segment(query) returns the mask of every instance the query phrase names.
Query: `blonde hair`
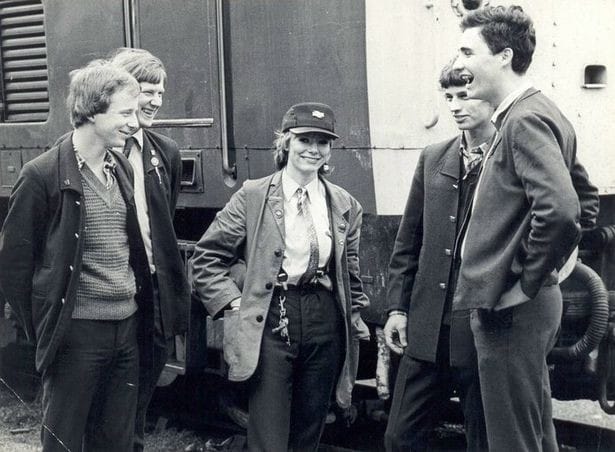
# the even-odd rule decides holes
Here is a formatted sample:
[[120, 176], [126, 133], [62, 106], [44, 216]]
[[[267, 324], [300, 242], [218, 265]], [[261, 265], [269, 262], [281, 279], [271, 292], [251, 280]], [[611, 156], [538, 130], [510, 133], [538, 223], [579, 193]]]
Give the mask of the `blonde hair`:
[[[288, 150], [293, 132], [289, 131], [283, 132], [279, 130], [274, 131], [275, 137], [273, 143], [273, 154], [275, 166], [277, 170], [281, 170], [288, 164]], [[326, 163], [320, 167], [318, 171], [319, 175], [326, 175], [331, 174], [333, 167], [327, 163]], [[331, 143], [333, 139], [324, 134], [323, 134], [329, 141]]]
[[98, 59], [92, 61], [83, 67], [70, 72], [70, 81], [69, 92], [66, 103], [70, 114], [71, 125], [76, 128], [86, 123], [90, 117], [100, 113], [105, 113], [110, 105], [112, 95], [121, 90], [129, 90], [137, 97], [140, 91], [139, 85], [133, 76], [125, 70], [112, 64], [107, 60]]

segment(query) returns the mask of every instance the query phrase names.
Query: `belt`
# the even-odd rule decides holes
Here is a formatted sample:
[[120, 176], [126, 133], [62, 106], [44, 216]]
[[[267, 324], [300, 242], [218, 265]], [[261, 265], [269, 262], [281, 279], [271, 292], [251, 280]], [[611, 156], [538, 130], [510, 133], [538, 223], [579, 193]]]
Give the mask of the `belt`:
[[325, 290], [332, 291], [332, 287], [331, 278], [326, 274], [312, 282], [300, 284], [283, 284], [279, 282], [275, 284], [275, 288], [279, 290], [293, 291], [316, 290]]
[[281, 287], [287, 290], [291, 288], [295, 290], [299, 289], [303, 289], [316, 288], [321, 287], [327, 290], [332, 290], [332, 280], [330, 276], [326, 273], [324, 269], [318, 268], [314, 277], [311, 282], [304, 282], [300, 284], [291, 284], [287, 283], [288, 279], [288, 275], [286, 273], [283, 269], [280, 272], [277, 277], [276, 283], [276, 287]]

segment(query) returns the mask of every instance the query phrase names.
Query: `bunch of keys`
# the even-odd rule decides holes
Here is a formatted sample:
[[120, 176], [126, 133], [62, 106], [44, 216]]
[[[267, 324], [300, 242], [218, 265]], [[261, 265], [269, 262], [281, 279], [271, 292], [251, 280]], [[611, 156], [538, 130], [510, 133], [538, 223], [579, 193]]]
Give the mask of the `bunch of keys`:
[[280, 317], [279, 321], [278, 326], [272, 329], [272, 333], [278, 333], [279, 331], [281, 337], [286, 340], [287, 345], [291, 346], [288, 328], [289, 320], [286, 315], [286, 309], [284, 305], [286, 298], [284, 294], [287, 289], [287, 283], [288, 275], [282, 271], [278, 276], [278, 282], [280, 282], [284, 291], [279, 296]]

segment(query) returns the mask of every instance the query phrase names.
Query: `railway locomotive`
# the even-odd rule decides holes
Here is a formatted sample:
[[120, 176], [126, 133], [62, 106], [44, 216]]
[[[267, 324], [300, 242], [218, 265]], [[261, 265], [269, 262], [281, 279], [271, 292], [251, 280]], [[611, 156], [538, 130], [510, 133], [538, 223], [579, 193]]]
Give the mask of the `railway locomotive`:
[[[340, 140], [336, 140], [331, 180], [347, 189], [365, 208], [360, 255], [363, 285], [372, 305], [362, 313], [373, 332], [371, 341], [362, 345], [358, 388], [367, 387], [376, 391], [358, 391], [357, 399], [389, 396], [390, 363], [380, 335], [386, 316], [385, 302], [388, 260], [421, 148], [459, 133], [436, 86], [439, 70], [454, 56], [460, 18], [469, 10], [500, 2], [481, 0], [249, 0], [79, 0], [0, 0], [0, 222], [5, 218], [11, 189], [24, 163], [47, 150], [70, 126], [65, 104], [69, 71], [122, 46], [146, 48], [166, 63], [168, 78], [164, 105], [154, 126], [178, 142], [182, 157], [182, 180], [175, 225], [180, 247], [187, 261], [196, 241], [243, 181], [269, 174], [273, 168], [271, 145], [277, 122], [289, 105], [309, 99], [330, 104], [336, 112]], [[604, 0], [545, 0], [538, 2], [517, 0], [536, 22], [538, 42], [535, 60], [529, 72], [535, 86], [554, 99], [574, 125], [578, 136], [578, 156], [602, 194], [599, 226], [583, 236], [578, 266], [562, 287], [565, 305], [559, 342], [550, 356], [553, 397], [566, 400], [585, 398], [599, 401], [606, 413], [615, 414], [613, 383], [615, 379], [615, 158], [610, 155], [615, 144], [614, 109], [608, 71], [615, 66], [614, 30], [615, 12]], [[189, 331], [178, 338], [161, 384], [170, 382], [176, 375], [199, 376], [200, 381], [224, 381], [226, 368], [221, 355], [223, 320], [209, 319], [199, 301], [192, 300]], [[0, 314], [0, 374], [5, 382], [31, 380], [36, 387], [31, 348], [11, 321]]]

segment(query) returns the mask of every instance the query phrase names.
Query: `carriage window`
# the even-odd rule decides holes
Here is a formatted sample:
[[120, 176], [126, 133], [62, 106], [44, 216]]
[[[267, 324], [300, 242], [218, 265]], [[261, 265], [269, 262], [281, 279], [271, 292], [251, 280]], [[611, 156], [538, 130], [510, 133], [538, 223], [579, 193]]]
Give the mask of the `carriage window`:
[[0, 0], [0, 122], [42, 122], [47, 119], [49, 111], [47, 53], [45, 35], [43, 6], [41, 0]]
[[606, 87], [607, 79], [607, 73], [606, 66], [602, 65], [586, 65], [584, 72], [584, 81], [583, 88], [602, 88]]

